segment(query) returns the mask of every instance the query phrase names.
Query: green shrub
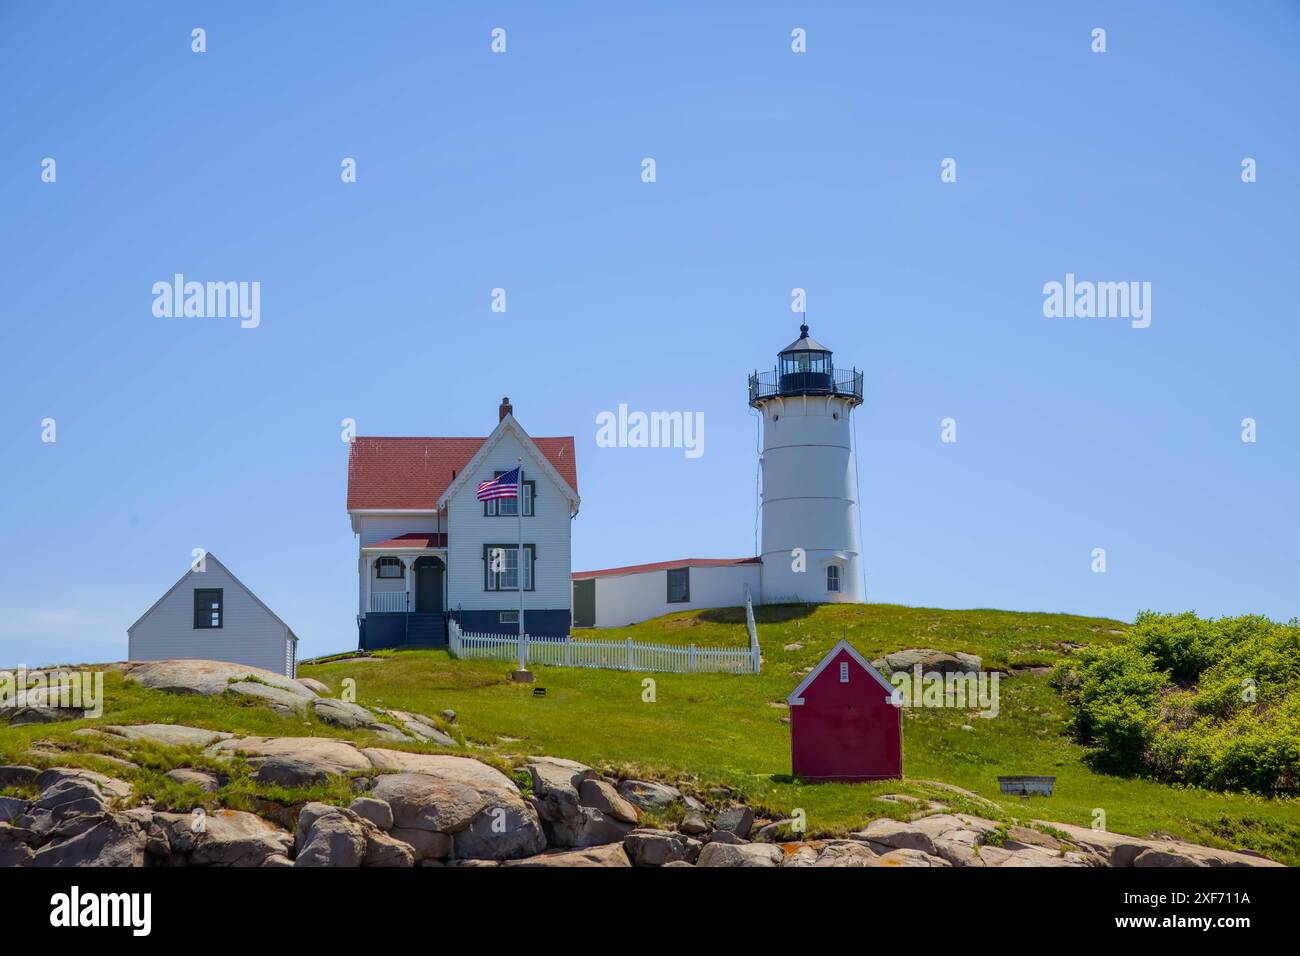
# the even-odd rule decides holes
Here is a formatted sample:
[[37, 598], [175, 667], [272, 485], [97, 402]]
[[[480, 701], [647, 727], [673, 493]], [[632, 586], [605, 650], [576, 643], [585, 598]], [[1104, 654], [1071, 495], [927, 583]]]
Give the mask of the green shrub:
[[1300, 791], [1300, 668], [1300, 623], [1281, 624], [1256, 615], [1205, 621], [1190, 612], [1171, 616], [1143, 611], [1121, 644], [1083, 651], [1072, 665], [1058, 667], [1054, 680], [1071, 706], [1071, 728], [1080, 741], [1091, 746], [1093, 763], [1113, 772], [1143, 773], [1161, 780], [1217, 789], [1275, 793]]

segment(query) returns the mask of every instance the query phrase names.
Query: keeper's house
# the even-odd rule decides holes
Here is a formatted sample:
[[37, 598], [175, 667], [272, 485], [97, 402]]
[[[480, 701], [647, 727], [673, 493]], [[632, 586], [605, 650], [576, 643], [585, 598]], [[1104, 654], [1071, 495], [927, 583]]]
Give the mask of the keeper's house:
[[[467, 632], [517, 634], [522, 570], [525, 629], [530, 636], [565, 636], [571, 627], [571, 521], [580, 508], [573, 437], [531, 438], [517, 422], [508, 399], [502, 399], [497, 428], [485, 438], [356, 437], [350, 448], [347, 508], [358, 541], [359, 593], [358, 617], [359, 647], [365, 649], [404, 646], [438, 646], [447, 643], [447, 621], [452, 618]], [[477, 485], [516, 467], [522, 458], [523, 499], [476, 500]], [[504, 551], [505, 571], [492, 571], [489, 551]], [[519, 554], [519, 505], [523, 510], [523, 562]]]
[[128, 629], [128, 660], [135, 661], [190, 659], [221, 661], [257, 667], [295, 677], [298, 639], [293, 631], [211, 553], [183, 576]]

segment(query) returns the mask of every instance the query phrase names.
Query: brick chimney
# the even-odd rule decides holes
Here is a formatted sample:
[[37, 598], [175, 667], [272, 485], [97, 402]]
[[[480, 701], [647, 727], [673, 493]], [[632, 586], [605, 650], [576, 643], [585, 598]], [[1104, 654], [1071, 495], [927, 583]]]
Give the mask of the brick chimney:
[[503, 397], [499, 409], [499, 421], [503, 420], [508, 415], [512, 415], [513, 410], [508, 397]]

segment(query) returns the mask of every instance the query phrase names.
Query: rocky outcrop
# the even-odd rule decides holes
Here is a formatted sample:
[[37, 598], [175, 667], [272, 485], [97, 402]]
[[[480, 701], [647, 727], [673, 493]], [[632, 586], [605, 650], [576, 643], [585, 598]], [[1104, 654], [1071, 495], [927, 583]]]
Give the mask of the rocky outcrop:
[[126, 680], [137, 683], [146, 688], [180, 694], [195, 694], [205, 696], [217, 696], [225, 693], [233, 682], [259, 682], [263, 685], [282, 690], [304, 700], [316, 699], [317, 693], [302, 683], [275, 672], [252, 666], [218, 661], [184, 659], [144, 662], [127, 662], [118, 666]]
[[611, 785], [598, 779], [594, 770], [574, 761], [548, 757], [529, 758], [526, 767], [532, 780], [533, 804], [543, 827], [550, 846], [577, 848], [620, 842], [634, 827], [639, 816], [636, 808]]
[[[595, 769], [569, 759], [535, 756], [524, 759], [528, 794], [498, 768], [465, 756], [357, 746], [346, 740], [317, 737], [243, 737], [177, 724], [111, 725], [79, 733], [69, 741], [120, 742], [119, 753], [138, 740], [173, 748], [204, 748], [203, 769], [181, 766], [166, 772], [173, 782], [216, 794], [240, 768], [215, 769], [240, 754], [258, 782], [294, 787], [351, 778], [352, 800], [347, 808], [318, 802], [295, 806], [257, 797], [253, 813], [231, 810], [178, 812], [132, 805], [131, 786], [122, 779], [86, 769], [0, 766], [0, 785], [13, 791], [0, 799], [0, 866], [281, 866], [378, 867], [442, 866], [881, 867], [1278, 866], [1254, 854], [1215, 849], [1168, 839], [1130, 837], [1061, 824], [1020, 825], [936, 809], [936, 801], [897, 795], [885, 802], [912, 820], [876, 818], [845, 839], [786, 839], [794, 820], [760, 820], [726, 788], [709, 790], [710, 807], [664, 783], [602, 777]], [[327, 703], [330, 713], [363, 716]], [[176, 749], [176, 757], [193, 759], [193, 749]]]
[[915, 648], [893, 652], [871, 662], [873, 667], [886, 672], [910, 671], [919, 664], [923, 673], [936, 672], [945, 674], [952, 673], [979, 673], [983, 664], [979, 656], [958, 652], [950, 653], [928, 648]]

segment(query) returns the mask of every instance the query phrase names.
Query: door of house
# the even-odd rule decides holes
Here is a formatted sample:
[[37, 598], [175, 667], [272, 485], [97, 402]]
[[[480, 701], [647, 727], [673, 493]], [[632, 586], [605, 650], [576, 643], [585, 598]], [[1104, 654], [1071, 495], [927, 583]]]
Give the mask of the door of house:
[[435, 557], [422, 557], [416, 561], [416, 612], [421, 613], [435, 613], [443, 610], [443, 586], [444, 566], [442, 561]]
[[573, 582], [573, 622], [575, 627], [595, 627], [596, 611], [595, 579], [581, 579]]

